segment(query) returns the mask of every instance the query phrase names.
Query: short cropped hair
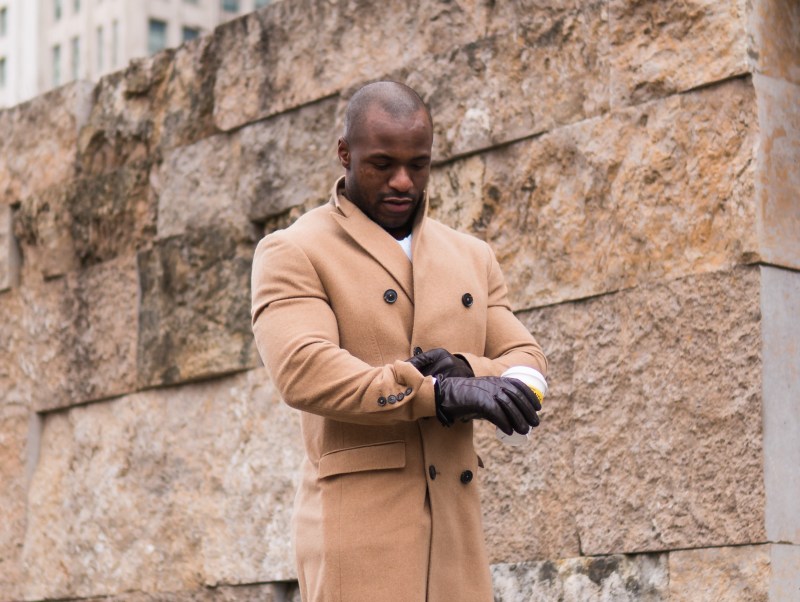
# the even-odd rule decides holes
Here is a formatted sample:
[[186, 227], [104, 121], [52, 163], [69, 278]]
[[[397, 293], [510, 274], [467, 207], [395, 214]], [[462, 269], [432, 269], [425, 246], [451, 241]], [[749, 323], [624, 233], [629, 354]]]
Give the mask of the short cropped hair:
[[376, 105], [393, 117], [399, 118], [415, 114], [420, 111], [424, 111], [432, 128], [433, 124], [430, 111], [416, 91], [402, 83], [391, 81], [380, 81], [365, 85], [352, 96], [347, 106], [345, 114], [343, 139], [349, 142], [358, 128], [364, 121], [365, 116], [369, 108]]

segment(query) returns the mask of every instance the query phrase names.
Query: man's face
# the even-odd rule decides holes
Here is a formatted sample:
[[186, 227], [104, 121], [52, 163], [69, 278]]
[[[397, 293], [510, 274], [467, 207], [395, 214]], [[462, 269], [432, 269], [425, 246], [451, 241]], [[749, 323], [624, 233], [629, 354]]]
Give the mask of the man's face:
[[361, 124], [348, 142], [340, 138], [338, 145], [338, 154], [345, 171], [345, 193], [348, 199], [359, 207], [364, 213], [396, 238], [402, 238], [409, 235], [414, 214], [422, 199], [430, 174], [431, 150], [433, 135], [431, 125], [424, 110], [403, 118], [392, 117], [376, 105], [368, 109]]

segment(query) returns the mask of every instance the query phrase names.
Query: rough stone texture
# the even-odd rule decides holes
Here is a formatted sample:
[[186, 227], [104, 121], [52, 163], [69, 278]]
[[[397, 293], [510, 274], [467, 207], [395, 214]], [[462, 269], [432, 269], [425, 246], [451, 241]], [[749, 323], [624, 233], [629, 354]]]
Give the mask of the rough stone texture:
[[62, 185], [55, 186], [25, 199], [16, 215], [15, 233], [19, 240], [27, 269], [39, 271], [46, 278], [63, 275], [71, 271], [90, 266], [122, 256], [134, 254], [137, 250], [148, 247], [155, 231], [156, 219], [156, 201], [150, 182], [150, 165], [144, 161], [100, 176], [84, 178]]
[[[754, 81], [758, 100], [758, 116], [760, 127], [760, 134], [758, 158], [757, 197], [759, 209], [758, 222], [762, 255], [767, 262], [800, 270], [800, 185], [800, 86], [757, 74]], [[800, 27], [800, 12], [797, 20]]]
[[19, 253], [16, 240], [13, 231], [13, 209], [8, 205], [4, 205], [0, 204], [0, 293], [11, 288], [16, 285], [18, 277], [19, 267]]
[[800, 544], [800, 514], [797, 509], [800, 496], [800, 405], [800, 362], [793, 361], [800, 349], [800, 273], [766, 266], [762, 270], [761, 293], [763, 365], [764, 477], [766, 493], [766, 530], [769, 541]]
[[753, 90], [749, 79], [734, 80], [713, 88], [636, 107], [554, 131], [538, 138], [505, 147], [438, 168], [432, 176], [431, 199], [436, 217], [490, 241], [505, 272], [513, 307], [524, 308], [584, 297], [667, 278], [728, 267], [757, 258], [753, 180], [756, 133]]
[[[357, 82], [381, 78], [406, 65], [413, 65], [422, 57], [443, 52], [480, 38], [486, 26], [486, 4], [480, 0], [406, 2], [393, 0], [383, 4], [380, 11], [368, 10], [348, 0], [321, 2], [317, 0], [300, 0], [293, 2], [280, 2], [219, 27], [216, 33], [221, 61], [214, 88], [214, 122], [220, 129], [227, 130], [331, 95]], [[314, 34], [299, 36], [300, 31]]]
[[495, 602], [536, 602], [548, 600], [557, 600], [565, 602], [660, 602], [669, 600], [669, 578], [666, 555], [604, 556], [585, 558], [571, 558], [564, 560], [492, 565]]
[[[25, 533], [26, 493], [26, 474], [25, 459], [26, 441], [28, 437], [28, 413], [21, 409], [0, 405], [0, 484], [0, 508], [2, 508], [2, 527], [0, 527], [0, 592], [3, 600], [20, 595], [18, 589], [23, 572], [21, 553]], [[0, 375], [0, 387], [3, 380]]]
[[86, 120], [90, 107], [93, 84], [78, 82], [60, 88], [15, 107], [0, 112], [0, 204], [10, 204], [57, 184], [63, 183], [75, 177], [76, 143], [79, 129]]
[[215, 36], [204, 36], [174, 50], [167, 50], [151, 57], [133, 60], [128, 68], [103, 78], [97, 86], [94, 103], [86, 125], [81, 131], [78, 143], [78, 164], [84, 174], [97, 174], [115, 170], [125, 163], [140, 161], [144, 157], [156, 155], [162, 150], [193, 142], [216, 131], [211, 121], [215, 75], [219, 59]]
[[541, 414], [541, 425], [531, 433], [531, 443], [523, 447], [508, 447], [498, 442], [494, 426], [482, 421], [476, 423], [476, 449], [486, 467], [480, 471], [482, 506], [489, 560], [493, 563], [512, 563], [522, 559], [569, 558], [581, 555], [580, 542], [575, 518], [579, 508], [573, 465], [574, 449], [572, 430], [572, 391], [571, 382], [574, 335], [565, 306], [552, 306], [520, 315], [526, 325], [546, 351], [550, 368], [549, 389]]
[[771, 601], [791, 600], [800, 597], [800, 546], [792, 545], [770, 544], [771, 580], [769, 593]]
[[242, 159], [237, 194], [241, 205], [251, 220], [262, 221], [308, 202], [316, 203], [327, 201], [334, 179], [344, 172], [337, 159], [336, 143], [342, 133], [344, 105], [335, 98], [323, 100], [248, 126], [241, 130]]
[[756, 0], [752, 5], [749, 18], [748, 31], [751, 41], [751, 46], [748, 50], [755, 68], [760, 73], [800, 85], [800, 25], [800, 5], [794, 0]]
[[139, 311], [138, 354], [138, 385], [144, 387], [176, 383], [219, 375], [256, 366], [258, 361], [249, 318], [250, 302], [249, 281], [255, 240], [239, 243], [234, 233], [224, 228], [197, 228], [186, 234], [157, 241], [152, 249], [138, 254], [138, 262], [141, 296]]
[[[706, 549], [673, 551], [669, 555], [669, 602], [765, 602], [769, 600], [770, 566], [770, 545], [726, 547]], [[793, 598], [774, 598], [771, 600], [789, 600]]]
[[203, 384], [139, 393], [106, 403], [93, 404], [46, 416], [39, 465], [31, 485], [24, 558], [27, 571], [24, 594], [28, 599], [82, 597], [118, 594], [128, 591], [189, 591], [207, 586], [292, 579], [289, 548], [288, 524], [301, 456], [298, 415], [279, 402], [262, 369]]
[[34, 408], [41, 411], [59, 408], [116, 395], [134, 390], [136, 385], [136, 349], [138, 314], [138, 282], [134, 257], [124, 257], [72, 273], [65, 278], [39, 284], [29, 283], [23, 290], [22, 299], [23, 307], [20, 324], [23, 333], [20, 360], [30, 385], [27, 393]]
[[565, 436], [573, 439], [578, 512], [576, 516], [583, 554], [601, 554], [749, 543], [765, 541], [762, 422], [761, 418], [762, 357], [760, 330], [760, 268], [753, 267], [686, 278], [648, 287], [641, 287], [565, 307], [573, 328], [572, 415]]
[[686, 90], [748, 72], [746, 35], [748, 0], [733, 0], [726, 2], [711, 0], [688, 0], [681, 2], [664, 2], [660, 0], [608, 0], [611, 48], [611, 106], [632, 104]]
[[561, 11], [557, 18], [543, 19], [524, 28], [480, 40], [435, 56], [425, 56], [390, 77], [409, 84], [427, 100], [435, 117], [434, 157], [439, 160], [552, 129], [555, 125], [575, 122], [608, 111], [607, 19], [604, 3], [594, 2], [573, 11]]
[[269, 584], [256, 584], [252, 585], [209, 587], [194, 590], [177, 592], [164, 592], [154, 593], [140, 592], [97, 598], [88, 598], [85, 602], [284, 602], [285, 598], [281, 598], [283, 585], [279, 585], [281, 590], [276, 591], [276, 586]]

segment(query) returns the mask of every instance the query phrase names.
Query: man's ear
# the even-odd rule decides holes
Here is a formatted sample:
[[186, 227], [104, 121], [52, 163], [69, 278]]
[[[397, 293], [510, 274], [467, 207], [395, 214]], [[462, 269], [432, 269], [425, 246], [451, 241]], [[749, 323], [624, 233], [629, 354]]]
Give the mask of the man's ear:
[[341, 164], [345, 169], [349, 169], [351, 160], [349, 146], [347, 142], [343, 138], [339, 138], [337, 146], [337, 153]]

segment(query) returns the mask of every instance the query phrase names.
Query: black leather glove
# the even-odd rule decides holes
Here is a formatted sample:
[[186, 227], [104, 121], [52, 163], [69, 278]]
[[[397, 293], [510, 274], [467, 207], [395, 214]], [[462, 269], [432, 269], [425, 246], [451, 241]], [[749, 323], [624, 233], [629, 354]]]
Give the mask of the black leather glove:
[[474, 373], [466, 360], [460, 356], [451, 354], [446, 350], [442, 348], [435, 348], [414, 356], [407, 360], [410, 363], [421, 373], [425, 376], [435, 376], [440, 374], [446, 377], [473, 377]]
[[448, 426], [457, 418], [464, 420], [475, 418], [483, 418], [493, 423], [509, 436], [514, 431], [525, 435], [531, 427], [539, 426], [539, 419], [536, 412], [541, 410], [541, 404], [531, 389], [519, 380], [511, 378], [493, 377], [479, 377], [467, 378], [436, 375], [436, 404], [437, 416], [442, 423]]

